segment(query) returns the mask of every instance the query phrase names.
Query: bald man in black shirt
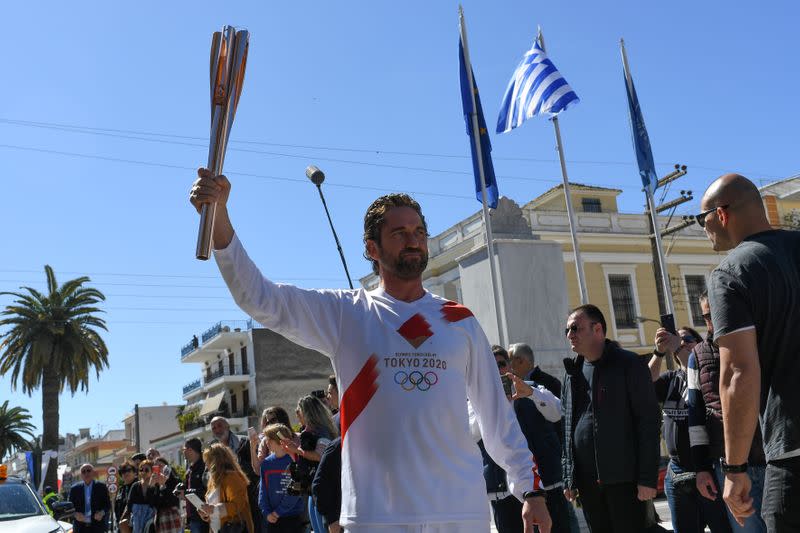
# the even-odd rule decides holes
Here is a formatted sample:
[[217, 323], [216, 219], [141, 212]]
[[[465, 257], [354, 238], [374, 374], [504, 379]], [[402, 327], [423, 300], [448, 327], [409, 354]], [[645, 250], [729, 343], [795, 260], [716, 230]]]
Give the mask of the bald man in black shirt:
[[725, 439], [725, 476], [724, 499], [740, 524], [755, 511], [750, 493], [751, 481], [747, 473], [747, 458], [759, 417], [763, 433], [764, 449], [768, 461], [763, 494], [762, 515], [770, 531], [800, 531], [800, 505], [790, 503], [790, 495], [800, 491], [800, 377], [800, 337], [795, 329], [800, 322], [800, 232], [773, 229], [768, 220], [759, 190], [750, 180], [738, 174], [727, 174], [714, 181], [704, 195], [701, 206], [703, 211], [696, 216], [716, 251], [731, 251], [709, 277], [709, 296], [715, 340], [720, 348], [720, 387]]

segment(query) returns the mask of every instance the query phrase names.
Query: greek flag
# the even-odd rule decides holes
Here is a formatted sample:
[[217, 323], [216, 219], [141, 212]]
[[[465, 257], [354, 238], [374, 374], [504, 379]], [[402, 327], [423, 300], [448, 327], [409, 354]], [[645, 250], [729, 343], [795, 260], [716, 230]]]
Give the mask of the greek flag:
[[496, 133], [504, 133], [522, 125], [525, 120], [536, 115], [545, 114], [556, 115], [574, 103], [579, 102], [579, 98], [546, 55], [540, 43], [541, 31], [531, 49], [527, 51], [515, 71], [508, 85], [502, 102], [497, 125]]

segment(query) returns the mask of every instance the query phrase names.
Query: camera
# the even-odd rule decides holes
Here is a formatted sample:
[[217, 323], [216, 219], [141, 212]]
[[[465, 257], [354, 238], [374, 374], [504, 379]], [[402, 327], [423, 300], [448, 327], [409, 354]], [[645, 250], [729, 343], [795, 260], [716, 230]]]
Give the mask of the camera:
[[307, 461], [301, 460], [302, 461], [290, 463], [288, 467], [291, 481], [286, 488], [286, 493], [292, 496], [306, 496], [311, 494], [311, 486], [316, 470], [316, 465], [312, 464]]
[[317, 398], [321, 400], [325, 400], [326, 398], [326, 393], [324, 390], [320, 389], [319, 390], [315, 390], [311, 391], [310, 395]]

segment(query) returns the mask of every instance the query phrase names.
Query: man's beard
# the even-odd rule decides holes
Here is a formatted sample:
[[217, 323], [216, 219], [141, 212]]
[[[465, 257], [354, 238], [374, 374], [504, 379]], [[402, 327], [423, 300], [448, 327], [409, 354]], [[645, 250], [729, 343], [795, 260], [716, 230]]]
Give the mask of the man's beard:
[[[397, 277], [404, 280], [412, 280], [420, 277], [426, 268], [428, 263], [428, 254], [423, 250], [420, 249], [416, 250], [405, 250], [401, 252], [396, 259], [388, 257], [381, 251], [381, 259], [384, 264], [391, 264], [391, 272]], [[406, 254], [418, 254], [419, 259], [414, 259], [408, 260], [403, 257]]]

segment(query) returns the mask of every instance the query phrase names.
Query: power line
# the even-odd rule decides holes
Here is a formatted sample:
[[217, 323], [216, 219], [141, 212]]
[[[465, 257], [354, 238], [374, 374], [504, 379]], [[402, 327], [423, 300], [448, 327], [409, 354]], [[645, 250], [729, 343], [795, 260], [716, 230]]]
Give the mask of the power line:
[[[120, 158], [81, 153], [5, 144], [0, 144], [0, 148], [14, 149], [48, 154], [99, 160], [121, 163], [182, 170], [197, 171], [196, 167], [192, 167], [170, 164]], [[292, 178], [234, 171], [227, 171], [226, 174], [262, 179], [301, 183], [305, 185], [309, 184], [308, 179]], [[411, 194], [419, 196], [431, 196], [469, 200], [474, 200], [474, 197], [432, 192], [406, 191]], [[330, 183], [326, 186], [352, 189], [378, 191], [384, 193], [391, 192], [385, 188], [335, 183]]]
[[[173, 278], [192, 279], [208, 279], [219, 280], [221, 275], [193, 275], [171, 274], [139, 273], [99, 272], [58, 271], [58, 274], [80, 275], [93, 276], [110, 276], [133, 277]], [[269, 278], [273, 281], [306, 281], [313, 280], [336, 281], [342, 281], [344, 278], [328, 277], [309, 277], [307, 278]], [[42, 270], [8, 269], [0, 269], [0, 273], [42, 273]]]
[[[390, 155], [455, 159], [467, 159], [472, 157], [464, 154], [444, 154], [440, 153], [387, 150], [379, 148], [367, 148], [337, 147], [314, 145], [306, 145], [249, 140], [238, 140], [232, 139], [229, 144], [243, 144], [259, 146], [273, 146], [287, 148], [335, 151], [381, 155]], [[112, 128], [103, 128], [61, 123], [34, 121], [0, 118], [0, 123], [23, 126], [44, 128], [79, 133], [95, 133], [100, 134], [107, 133], [131, 135], [140, 135], [202, 141], [207, 141], [206, 137], [193, 136], [135, 130]], [[634, 161], [594, 160], [583, 160], [569, 159], [569, 164], [580, 164], [622, 166], [634, 166]], [[524, 162], [545, 163], [556, 163], [557, 159], [521, 157], [496, 156], [492, 159]], [[692, 164], [692, 168], [724, 172], [731, 169]], [[289, 157], [307, 157], [294, 154], [286, 154], [267, 152], [255, 152], [270, 155], [277, 155]], [[763, 176], [777, 179], [782, 177], [759, 172], [751, 172]], [[183, 143], [192, 146], [207, 148], [207, 144], [197, 144]], [[149, 141], [154, 140], [140, 137], [131, 137], [135, 139]], [[674, 163], [657, 163], [661, 165], [670, 165]], [[520, 178], [504, 176], [505, 179]], [[231, 146], [231, 150], [240, 150]], [[350, 161], [340, 161], [342, 162], [359, 163]]]

